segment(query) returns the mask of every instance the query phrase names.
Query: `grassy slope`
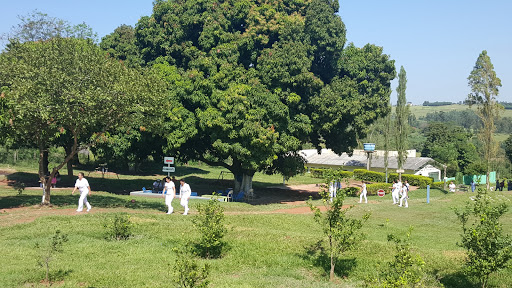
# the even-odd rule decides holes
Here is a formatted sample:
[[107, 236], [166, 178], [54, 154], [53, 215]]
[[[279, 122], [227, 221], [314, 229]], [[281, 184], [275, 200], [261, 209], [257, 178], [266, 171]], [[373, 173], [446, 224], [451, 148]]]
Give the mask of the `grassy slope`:
[[[368, 238], [355, 250], [340, 261], [338, 275], [343, 275], [335, 285], [327, 282], [328, 267], [319, 258], [307, 254], [308, 248], [322, 238], [322, 233], [311, 214], [266, 214], [270, 211], [290, 207], [284, 204], [254, 205], [243, 203], [224, 203], [229, 231], [227, 238], [229, 249], [223, 259], [204, 261], [210, 264], [212, 287], [339, 287], [340, 283], [345, 287], [361, 287], [364, 279], [375, 277], [378, 263], [391, 260], [394, 247], [385, 240], [388, 233], [395, 233], [403, 236], [410, 225], [415, 227], [411, 239], [416, 252], [421, 254], [427, 265], [429, 287], [467, 287], [465, 280], [458, 273], [464, 253], [455, 243], [459, 240], [460, 227], [451, 208], [463, 205], [470, 195], [445, 194], [433, 189], [431, 195], [431, 204], [426, 204], [426, 190], [418, 190], [411, 193], [410, 209], [400, 209], [390, 203], [389, 195], [383, 198], [369, 197], [370, 205], [357, 205], [357, 198], [348, 198], [346, 203], [356, 205], [350, 213], [358, 217], [367, 211], [373, 212], [364, 230]], [[36, 266], [35, 242], [44, 243], [58, 228], [69, 235], [70, 241], [64, 245], [64, 250], [51, 265], [54, 276], [62, 280], [56, 287], [169, 287], [169, 275], [174, 258], [171, 248], [194, 241], [198, 236], [191, 222], [192, 218], [176, 214], [164, 215], [165, 208], [162, 199], [139, 199], [133, 204], [129, 196], [114, 195], [104, 192], [97, 192], [89, 198], [94, 208], [105, 212], [79, 215], [47, 215], [28, 223], [0, 225], [0, 264], [0, 283], [5, 287], [15, 287], [35, 283], [44, 277], [43, 270]], [[123, 242], [107, 241], [103, 239], [105, 221], [118, 211], [128, 211], [136, 225], [134, 238]], [[13, 189], [0, 187], [0, 208], [5, 211], [0, 214], [0, 221], [15, 221], [17, 213], [3, 208], [35, 203], [40, 200], [40, 190], [27, 190], [19, 197]], [[68, 210], [76, 208], [77, 196], [71, 198], [69, 190], [54, 192], [52, 201], [55, 205], [49, 212], [56, 209]], [[492, 284], [498, 287], [512, 287], [512, 271], [508, 270], [493, 277]], [[512, 232], [512, 217], [509, 212], [503, 220], [507, 232]], [[32, 213], [43, 213], [36, 207], [30, 207]], [[174, 205], [178, 213], [182, 209], [176, 200]], [[503, 193], [508, 200], [512, 197], [509, 193]], [[273, 180], [275, 185], [280, 182], [278, 177]], [[269, 177], [261, 182], [272, 181]], [[209, 174], [204, 178], [217, 176]], [[192, 206], [199, 202], [191, 201]]]
[[[419, 106], [421, 105], [411, 106], [410, 109], [411, 113], [415, 115], [418, 120], [420, 117], [424, 117], [429, 113], [439, 112], [460, 111], [468, 109], [469, 109], [469, 106], [465, 105], [464, 105], [452, 104], [454, 105], [438, 106]], [[512, 110], [508, 109], [509, 110], [503, 110], [501, 114], [502, 117], [512, 117]], [[476, 106], [474, 106], [470, 109], [476, 110]]]

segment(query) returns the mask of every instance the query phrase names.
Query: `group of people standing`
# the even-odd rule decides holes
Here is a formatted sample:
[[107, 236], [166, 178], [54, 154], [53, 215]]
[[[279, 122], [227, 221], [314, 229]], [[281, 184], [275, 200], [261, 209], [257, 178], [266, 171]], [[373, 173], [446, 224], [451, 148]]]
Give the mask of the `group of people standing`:
[[[168, 211], [167, 214], [173, 214], [173, 209], [172, 202], [176, 195], [176, 186], [170, 177], [165, 177], [164, 189], [162, 194], [165, 199], [165, 203], [168, 207]], [[180, 204], [184, 207], [184, 211], [183, 215], [187, 215], [189, 210], [188, 204], [191, 194], [191, 189], [189, 184], [185, 183], [185, 179], [181, 179], [180, 182]]]
[[[79, 189], [80, 195], [77, 212], [82, 212], [84, 204], [85, 204], [87, 208], [87, 212], [91, 210], [91, 206], [86, 197], [91, 194], [91, 189], [89, 183], [85, 177], [84, 179], [84, 173], [79, 171], [78, 178], [75, 183], [75, 186], [71, 194], [74, 195], [75, 191]], [[165, 182], [164, 189], [162, 194], [165, 199], [165, 203], [168, 207], [168, 211], [167, 214], [172, 214], [173, 212], [172, 202], [176, 195], [176, 188], [174, 183], [170, 177], [165, 177]], [[187, 215], [189, 211], [188, 203], [191, 195], [191, 190], [190, 185], [186, 183], [184, 179], [180, 179], [180, 204], [184, 207], [184, 211], [183, 215]]]
[[393, 204], [399, 204], [399, 207], [403, 207], [408, 208], [409, 189], [409, 185], [407, 179], [406, 181], [405, 179], [403, 184], [400, 180], [394, 180], [391, 188], [392, 190], [392, 194]]

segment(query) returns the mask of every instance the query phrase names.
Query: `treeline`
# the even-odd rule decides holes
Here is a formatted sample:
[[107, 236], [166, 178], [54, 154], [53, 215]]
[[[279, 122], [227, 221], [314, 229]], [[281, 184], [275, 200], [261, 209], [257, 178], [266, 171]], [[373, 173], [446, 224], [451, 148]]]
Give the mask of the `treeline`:
[[424, 101], [423, 106], [445, 106], [455, 104], [451, 102], [444, 102], [438, 101], [434, 102]]
[[[441, 111], [437, 112], [429, 113], [424, 117], [419, 118], [420, 121], [410, 122], [414, 127], [414, 124], [419, 125], [421, 121], [432, 122], [450, 122], [469, 130], [477, 130], [482, 128], [482, 124], [479, 118], [473, 110], [467, 109], [466, 110], [452, 111], [445, 112]], [[503, 133], [508, 134], [512, 133], [512, 117], [502, 117], [495, 121], [496, 133]]]

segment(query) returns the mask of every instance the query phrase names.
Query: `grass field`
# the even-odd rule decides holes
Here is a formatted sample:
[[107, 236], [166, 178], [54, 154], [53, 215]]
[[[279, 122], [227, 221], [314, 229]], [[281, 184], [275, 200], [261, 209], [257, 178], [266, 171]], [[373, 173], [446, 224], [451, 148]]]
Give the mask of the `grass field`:
[[[358, 204], [358, 198], [348, 198], [346, 204], [356, 205], [349, 213], [357, 217], [369, 211], [372, 215], [363, 230], [367, 236], [360, 246], [337, 263], [337, 283], [328, 283], [329, 265], [324, 255], [313, 249], [318, 240], [323, 239], [321, 228], [314, 222], [312, 213], [290, 214], [285, 210], [307, 206], [303, 201], [291, 205], [275, 201], [263, 204], [233, 203], [221, 203], [225, 209], [228, 231], [226, 239], [229, 244], [223, 257], [215, 260], [199, 260], [209, 264], [211, 287], [367, 287], [365, 280], [377, 277], [378, 266], [392, 259], [395, 247], [385, 239], [390, 232], [403, 238], [410, 225], [414, 227], [411, 240], [415, 253], [419, 253], [426, 262], [425, 287], [471, 287], [467, 279], [460, 273], [464, 251], [456, 245], [460, 238], [461, 230], [452, 208], [463, 206], [471, 194], [448, 194], [432, 189], [430, 205], [426, 203], [426, 190], [411, 191], [410, 207], [406, 209], [393, 206], [389, 194], [382, 198], [371, 196], [368, 204]], [[40, 207], [36, 204], [41, 200], [41, 190], [27, 189], [20, 196], [12, 187], [0, 186], [0, 268], [0, 287], [43, 287], [44, 271], [36, 265], [38, 250], [34, 248], [36, 243], [45, 243], [58, 229], [69, 236], [69, 242], [64, 244], [63, 251], [51, 264], [51, 275], [55, 281], [53, 287], [171, 287], [171, 274], [175, 256], [171, 249], [192, 243], [199, 236], [192, 225], [195, 207], [201, 200], [191, 200], [191, 215], [183, 217], [178, 201], [174, 201], [175, 215], [166, 215], [163, 199], [137, 198], [100, 191], [94, 186], [106, 181], [116, 187], [132, 187], [151, 180], [154, 175], [140, 176], [119, 175], [120, 179], [100, 179], [91, 174], [90, 179], [94, 193], [89, 199], [94, 208], [88, 213], [74, 213], [78, 196], [70, 196], [70, 189], [55, 190], [52, 195], [53, 207]], [[104, 240], [105, 231], [104, 224], [116, 213], [129, 213], [134, 226], [134, 237], [126, 241]], [[219, 169], [195, 165], [197, 174], [180, 174], [194, 180], [198, 186], [201, 181], [211, 184], [217, 180]], [[265, 191], [264, 185], [278, 185], [283, 181], [278, 176], [256, 175], [257, 192], [265, 197], [270, 193], [281, 193], [276, 190]], [[512, 287], [512, 270], [508, 269], [493, 275], [490, 285], [494, 287]], [[503, 219], [505, 231], [512, 234], [512, 213], [507, 213]], [[289, 182], [293, 183], [315, 183], [319, 181], [306, 175]], [[505, 201], [510, 201], [512, 194], [500, 191]], [[26, 172], [15, 177], [29, 177], [31, 170]], [[321, 200], [314, 200], [319, 206]]]
[[[464, 105], [454, 104], [453, 105], [439, 106], [422, 106], [420, 105], [410, 106], [410, 112], [418, 119], [421, 117], [425, 117], [428, 113], [441, 112], [458, 111], [462, 111], [468, 109], [476, 110], [476, 106], [471, 107], [470, 109], [468, 105]], [[501, 117], [512, 117], [512, 110], [508, 109], [509, 110], [503, 110], [501, 113]]]

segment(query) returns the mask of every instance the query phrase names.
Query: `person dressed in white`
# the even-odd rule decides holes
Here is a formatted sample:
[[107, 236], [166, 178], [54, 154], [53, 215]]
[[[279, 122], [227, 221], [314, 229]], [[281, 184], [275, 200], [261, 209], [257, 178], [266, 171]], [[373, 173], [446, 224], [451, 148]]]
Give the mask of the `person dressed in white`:
[[392, 190], [392, 194], [393, 204], [398, 204], [399, 202], [399, 191], [401, 187], [399, 186], [396, 180], [393, 181]]
[[362, 186], [361, 186], [362, 188], [360, 196], [360, 200], [359, 203], [363, 203], [362, 202], [363, 197], [365, 199], [365, 203], [369, 203], [367, 201], [367, 191], [366, 184], [363, 180], [362, 182]]
[[406, 180], [405, 182], [401, 189], [401, 196], [400, 200], [399, 207], [402, 207], [403, 201], [404, 203], [404, 207], [407, 208], [408, 208], [408, 198], [409, 186]]
[[449, 191], [451, 192], [455, 192], [456, 186], [453, 182], [452, 180], [451, 182], [448, 187], [449, 187]]
[[81, 171], [78, 175], [78, 179], [76, 181], [75, 186], [72, 192], [72, 196], [78, 188], [80, 192], [80, 197], [79, 199], [77, 212], [82, 212], [83, 208], [83, 204], [85, 203], [87, 208], [87, 213], [92, 208], [87, 199], [87, 195], [92, 193], [91, 192], [90, 186], [88, 182], [84, 177], [84, 175]]
[[170, 177], [166, 177], [165, 180], [164, 189], [162, 194], [165, 199], [165, 203], [168, 207], [168, 211], [167, 214], [172, 214], [173, 212], [172, 202], [176, 194], [175, 187], [174, 183], [171, 181]]
[[329, 188], [329, 192], [330, 200], [331, 202], [334, 200], [332, 199], [336, 197], [336, 182], [335, 181], [331, 182], [330, 181]]
[[180, 195], [181, 199], [180, 204], [184, 207], [184, 211], [183, 215], [187, 215], [189, 210], [188, 204], [190, 196], [191, 196], [191, 189], [189, 185], [190, 184], [185, 183], [185, 181], [186, 180], [182, 179], [180, 181]]

